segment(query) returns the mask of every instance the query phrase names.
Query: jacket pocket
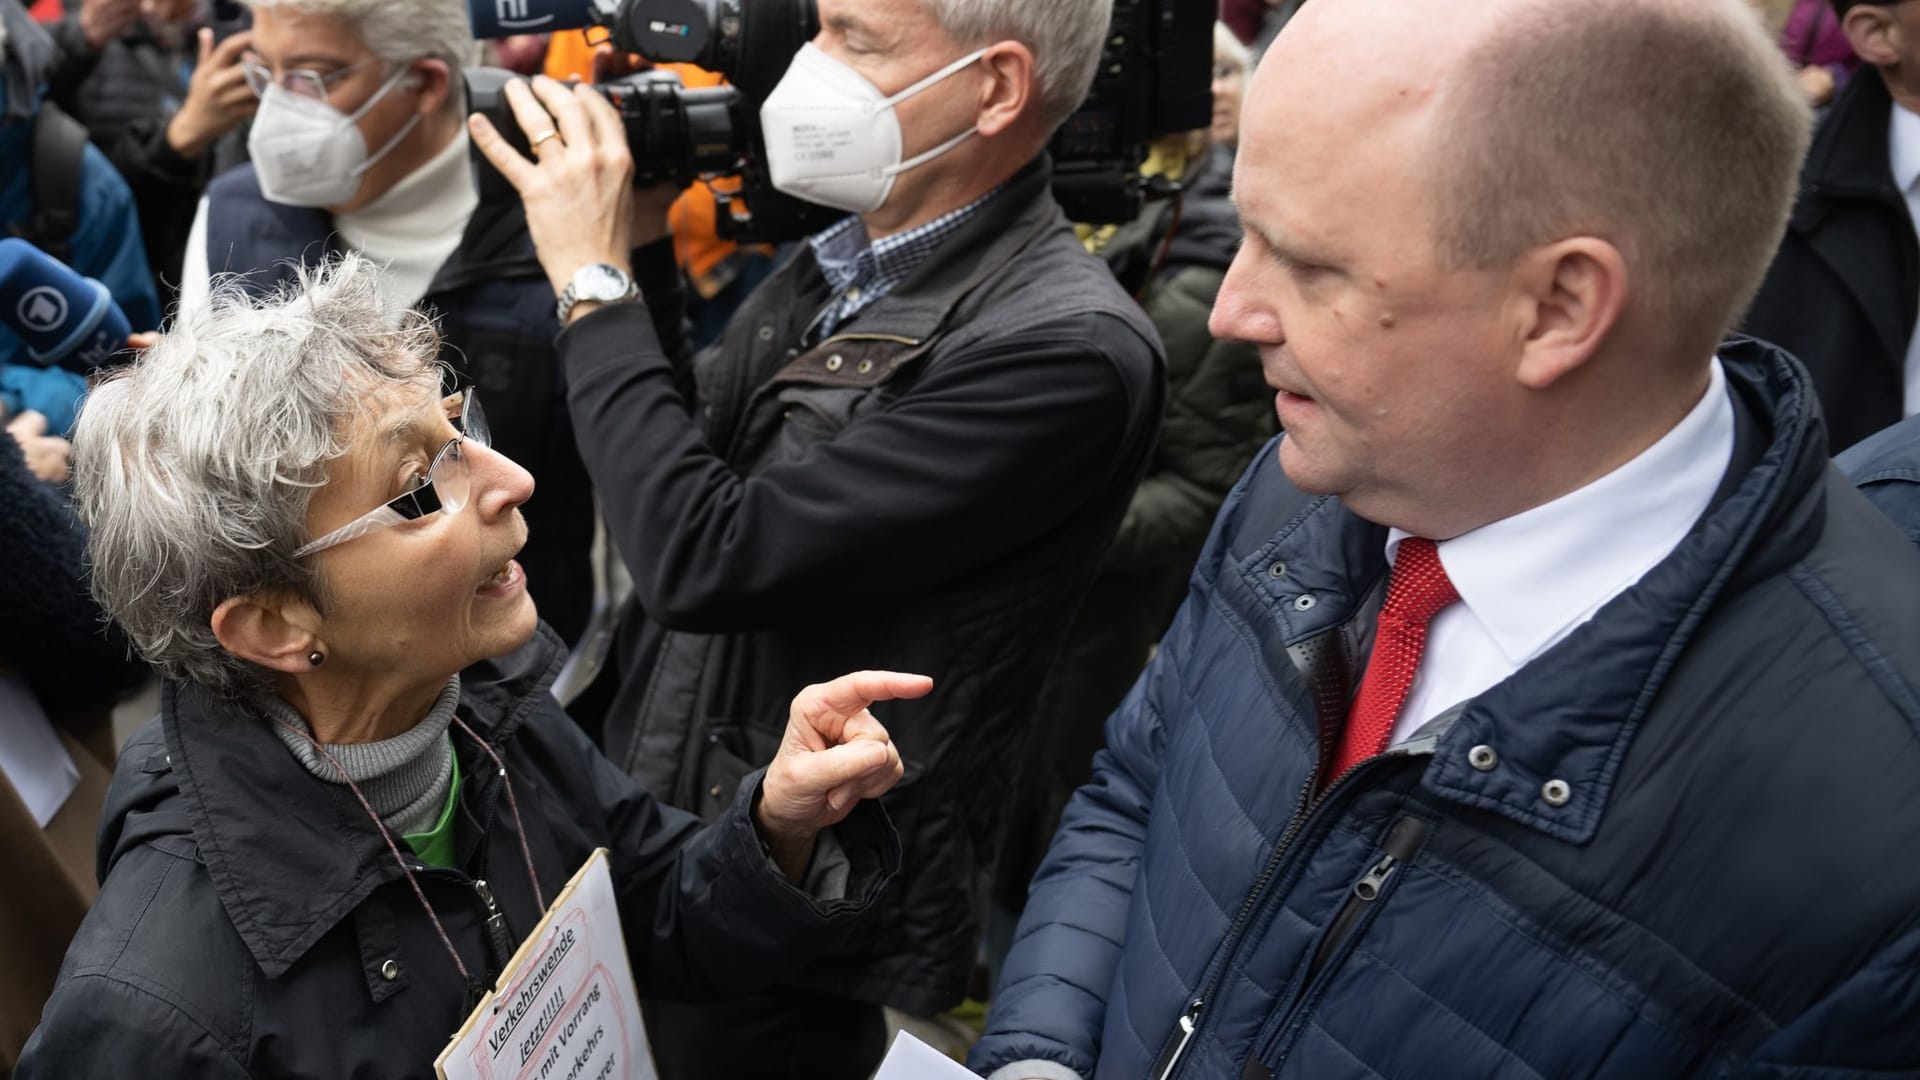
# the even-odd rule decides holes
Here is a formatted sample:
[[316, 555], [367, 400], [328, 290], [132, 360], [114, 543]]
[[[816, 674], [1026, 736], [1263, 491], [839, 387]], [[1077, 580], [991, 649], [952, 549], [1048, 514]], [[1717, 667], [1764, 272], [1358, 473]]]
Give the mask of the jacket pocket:
[[691, 807], [705, 820], [714, 820], [732, 804], [742, 780], [771, 761], [778, 750], [783, 732], [770, 732], [737, 720], [711, 721], [702, 726], [694, 803]]
[[794, 460], [814, 444], [834, 438], [850, 424], [859, 412], [862, 401], [872, 395], [873, 390], [810, 386], [789, 386], [776, 395], [781, 417], [775, 444], [775, 460]]

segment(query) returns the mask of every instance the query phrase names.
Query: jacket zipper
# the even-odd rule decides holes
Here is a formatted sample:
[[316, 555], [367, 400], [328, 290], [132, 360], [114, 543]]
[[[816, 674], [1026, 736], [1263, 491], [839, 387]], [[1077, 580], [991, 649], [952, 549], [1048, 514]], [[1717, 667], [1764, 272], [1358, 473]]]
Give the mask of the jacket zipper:
[[897, 335], [880, 333], [858, 332], [833, 335], [812, 348], [817, 349], [830, 345], [853, 341], [883, 341], [913, 347], [923, 344], [923, 340]]
[[1152, 1075], [1163, 1080], [1171, 1075], [1197, 1031], [1199, 1019], [1204, 1009], [1204, 999], [1194, 998], [1179, 1018], [1176, 1025], [1177, 1037], [1166, 1049], [1153, 1067]]
[[[1191, 1020], [1193, 1027], [1188, 1031], [1183, 1023], [1176, 1027], [1179, 1037], [1162, 1054], [1151, 1074], [1157, 1080], [1172, 1080], [1187, 1046], [1203, 1030], [1201, 1016], [1205, 1001], [1217, 996], [1218, 987], [1238, 950], [1248, 921], [1267, 888], [1290, 854], [1293, 844], [1315, 812], [1350, 783], [1353, 777], [1374, 764], [1415, 756], [1405, 750], [1384, 753], [1348, 769], [1315, 797], [1314, 791], [1320, 770], [1318, 764], [1302, 790], [1295, 813], [1260, 874], [1244, 899], [1222, 944], [1219, 963], [1203, 989], [1180, 1018], [1181, 1022]], [[1324, 725], [1321, 734], [1321, 762], [1326, 760], [1328, 736]]]
[[1316, 804], [1313, 795], [1320, 772], [1332, 750], [1329, 726], [1324, 722], [1319, 725], [1319, 746], [1315, 766], [1299, 795], [1287, 827], [1240, 906], [1222, 944], [1218, 969], [1207, 980], [1202, 993], [1194, 998], [1176, 1022], [1175, 1031], [1149, 1074], [1155, 1080], [1170, 1080], [1186, 1048], [1197, 1033], [1206, 999], [1210, 997], [1237, 949], [1238, 941], [1254, 909], [1303, 825], [1305, 817]]
[[1398, 818], [1390, 825], [1383, 841], [1383, 855], [1352, 885], [1349, 895], [1329, 925], [1314, 953], [1300, 985], [1300, 989], [1285, 1018], [1266, 1039], [1258, 1040], [1241, 1075], [1241, 1080], [1267, 1080], [1273, 1073], [1261, 1060], [1270, 1055], [1296, 1024], [1297, 1014], [1311, 997], [1317, 980], [1376, 904], [1384, 895], [1389, 884], [1416, 853], [1430, 830], [1429, 822], [1409, 815]]
[[1351, 893], [1334, 919], [1314, 954], [1302, 984], [1303, 989], [1309, 986], [1367, 910], [1381, 895], [1386, 885], [1423, 842], [1430, 827], [1421, 819], [1409, 816], [1397, 819], [1389, 828], [1383, 846], [1385, 853], [1352, 887]]

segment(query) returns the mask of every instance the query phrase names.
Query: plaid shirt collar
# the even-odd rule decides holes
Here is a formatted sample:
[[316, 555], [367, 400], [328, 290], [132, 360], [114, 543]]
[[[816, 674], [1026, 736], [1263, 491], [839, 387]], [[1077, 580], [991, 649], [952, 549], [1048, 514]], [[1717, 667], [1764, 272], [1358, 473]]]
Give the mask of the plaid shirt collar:
[[833, 294], [816, 323], [816, 339], [829, 335], [869, 305], [890, 294], [975, 213], [1004, 189], [1004, 184], [970, 204], [910, 230], [870, 243], [860, 216], [852, 215], [808, 240], [816, 260]]

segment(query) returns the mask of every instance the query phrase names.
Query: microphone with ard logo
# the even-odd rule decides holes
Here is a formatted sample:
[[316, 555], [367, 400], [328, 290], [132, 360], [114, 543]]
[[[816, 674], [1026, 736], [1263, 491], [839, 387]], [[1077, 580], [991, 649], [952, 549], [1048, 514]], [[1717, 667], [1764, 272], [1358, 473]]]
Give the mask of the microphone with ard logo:
[[131, 324], [102, 283], [81, 275], [21, 238], [0, 239], [0, 321], [25, 343], [27, 361], [42, 367], [59, 366], [86, 376], [126, 348]]

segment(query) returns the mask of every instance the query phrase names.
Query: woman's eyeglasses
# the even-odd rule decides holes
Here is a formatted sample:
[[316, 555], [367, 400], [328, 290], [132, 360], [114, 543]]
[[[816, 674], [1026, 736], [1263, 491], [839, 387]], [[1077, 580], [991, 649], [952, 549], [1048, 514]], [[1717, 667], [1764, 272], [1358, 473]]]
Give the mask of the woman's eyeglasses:
[[455, 427], [462, 433], [445, 444], [411, 490], [294, 551], [294, 558], [303, 558], [383, 528], [403, 524], [436, 512], [457, 513], [467, 504], [471, 494], [471, 470], [464, 444], [469, 441], [481, 447], [490, 447], [490, 431], [474, 390], [469, 389], [460, 394], [460, 413]]

